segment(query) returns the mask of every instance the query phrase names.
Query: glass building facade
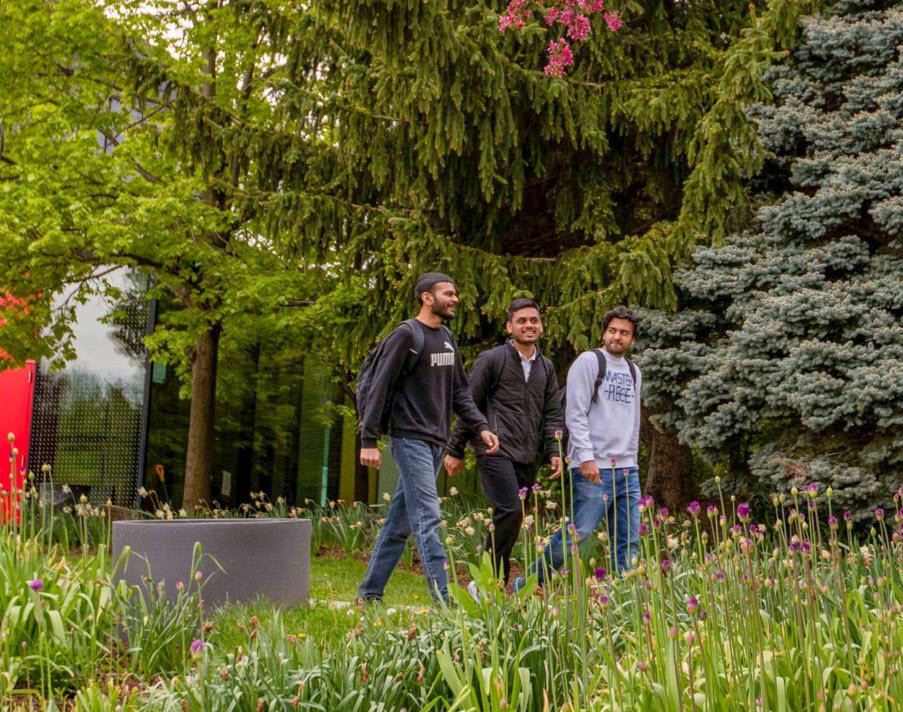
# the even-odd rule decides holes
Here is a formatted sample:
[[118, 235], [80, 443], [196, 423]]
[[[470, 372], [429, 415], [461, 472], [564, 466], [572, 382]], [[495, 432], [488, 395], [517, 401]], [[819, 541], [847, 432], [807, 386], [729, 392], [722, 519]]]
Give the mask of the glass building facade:
[[106, 277], [119, 290], [122, 297], [115, 302], [95, 297], [77, 307], [73, 343], [79, 357], [60, 370], [52, 371], [45, 360], [36, 365], [29, 467], [38, 473], [44, 464], [51, 465], [52, 478], [44, 478], [48, 484], [67, 485], [78, 494], [84, 493], [97, 503], [110, 499], [116, 505], [132, 506], [136, 498], [143, 445], [146, 393], [146, 358], [143, 340], [150, 325], [150, 305], [143, 297], [147, 283], [139, 273], [120, 270]]
[[[45, 361], [36, 365], [29, 467], [38, 474], [43, 464], [50, 464], [52, 476], [43, 478], [45, 485], [68, 486], [76, 495], [84, 493], [94, 502], [151, 509], [168, 500], [175, 508], [182, 502], [190, 403], [173, 368], [148, 361], [143, 338], [153, 330], [161, 306], [146, 299], [147, 282], [139, 273], [120, 270], [105, 277], [121, 296], [113, 302], [96, 296], [77, 306], [74, 345], [77, 359], [56, 372]], [[378, 481], [357, 463], [356, 431], [346, 387], [333, 379], [333, 369], [320, 358], [306, 356], [289, 333], [261, 338], [236, 327], [222, 338], [217, 383], [215, 458], [211, 505], [233, 508], [250, 500], [251, 493], [263, 492], [271, 501], [282, 496], [290, 506], [338, 499], [376, 501]], [[150, 494], [142, 499], [138, 493], [143, 486]]]

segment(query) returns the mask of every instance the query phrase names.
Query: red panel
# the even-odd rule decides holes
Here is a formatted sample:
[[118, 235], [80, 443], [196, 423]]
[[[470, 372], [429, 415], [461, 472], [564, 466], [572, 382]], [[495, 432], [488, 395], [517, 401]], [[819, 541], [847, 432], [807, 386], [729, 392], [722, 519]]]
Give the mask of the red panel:
[[[27, 471], [27, 462], [29, 447], [33, 406], [35, 362], [28, 362], [24, 368], [0, 370], [0, 451], [0, 489], [4, 494], [0, 496], [0, 520], [5, 519], [10, 507], [9, 493], [15, 488], [21, 491], [22, 477]], [[14, 463], [9, 462], [13, 445], [19, 451]], [[9, 432], [15, 436], [15, 441], [11, 444], [8, 438]], [[16, 482], [11, 482], [11, 476], [14, 472]]]

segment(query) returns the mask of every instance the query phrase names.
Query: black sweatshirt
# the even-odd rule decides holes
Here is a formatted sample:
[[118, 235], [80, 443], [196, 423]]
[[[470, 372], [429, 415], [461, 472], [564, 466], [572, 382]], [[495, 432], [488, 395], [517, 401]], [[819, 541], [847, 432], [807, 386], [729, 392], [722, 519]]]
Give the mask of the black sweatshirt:
[[[525, 381], [520, 358], [511, 341], [483, 352], [476, 357], [470, 373], [471, 389], [475, 401], [489, 419], [490, 427], [500, 440], [500, 455], [518, 463], [532, 463], [543, 450], [548, 457], [559, 455], [559, 444], [555, 433], [564, 427], [558, 383], [553, 363], [537, 350], [537, 357], [531, 368], [529, 381]], [[462, 458], [468, 440], [473, 438], [473, 433], [459, 419], [446, 449], [454, 457]], [[471, 444], [477, 456], [484, 454], [486, 449], [481, 441], [473, 439]]]
[[413, 347], [413, 334], [408, 326], [399, 326], [385, 338], [384, 351], [377, 364], [367, 402], [364, 406], [361, 427], [362, 448], [374, 448], [380, 433], [380, 417], [387, 399], [392, 398], [388, 430], [390, 436], [424, 440], [444, 447], [448, 439], [452, 409], [474, 433], [488, 430], [488, 424], [474, 402], [462, 361], [450, 332], [443, 328], [430, 328], [415, 319], [413, 328], [421, 328], [424, 333], [424, 346], [414, 367], [406, 374], [401, 373], [408, 353]]

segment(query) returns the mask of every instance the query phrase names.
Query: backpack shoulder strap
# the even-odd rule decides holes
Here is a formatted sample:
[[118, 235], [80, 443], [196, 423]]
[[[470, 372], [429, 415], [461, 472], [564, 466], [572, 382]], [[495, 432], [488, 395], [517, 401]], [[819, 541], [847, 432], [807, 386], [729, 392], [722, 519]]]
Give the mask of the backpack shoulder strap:
[[402, 322], [402, 325], [406, 325], [411, 330], [413, 339], [413, 344], [407, 355], [403, 369], [403, 373], [408, 373], [415, 367], [418, 359], [424, 348], [425, 339], [422, 329], [415, 324], [416, 319], [409, 319]]
[[507, 346], [504, 344], [491, 350], [494, 352], [492, 358], [493, 379], [489, 393], [485, 394], [488, 396], [496, 392], [499, 386], [505, 366], [507, 358]]
[[626, 359], [627, 363], [632, 379], [634, 386], [636, 386], [637, 380], [637, 372], [635, 364], [631, 361]]
[[598, 372], [593, 387], [593, 391], [591, 399], [591, 403], [596, 403], [598, 400], [598, 390], [604, 380], [607, 368], [607, 364], [605, 355], [601, 349], [593, 349], [598, 361]]

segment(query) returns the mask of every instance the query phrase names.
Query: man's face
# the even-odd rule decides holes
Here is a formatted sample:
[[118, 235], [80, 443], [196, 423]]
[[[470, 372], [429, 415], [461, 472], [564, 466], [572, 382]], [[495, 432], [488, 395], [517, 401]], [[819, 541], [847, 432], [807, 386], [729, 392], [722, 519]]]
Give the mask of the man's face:
[[516, 343], [527, 345], [532, 345], [538, 340], [542, 332], [542, 323], [540, 314], [538, 310], [532, 307], [525, 307], [514, 312], [511, 318], [506, 324], [506, 330], [512, 337]]
[[634, 340], [634, 327], [631, 321], [615, 317], [611, 320], [603, 336], [603, 343], [606, 350], [614, 356], [623, 356], [632, 344]]
[[428, 305], [431, 309], [433, 314], [440, 317], [445, 320], [450, 320], [454, 318], [455, 314], [455, 309], [459, 300], [454, 284], [449, 282], [439, 282], [432, 287], [429, 291], [423, 294], [424, 303]]

